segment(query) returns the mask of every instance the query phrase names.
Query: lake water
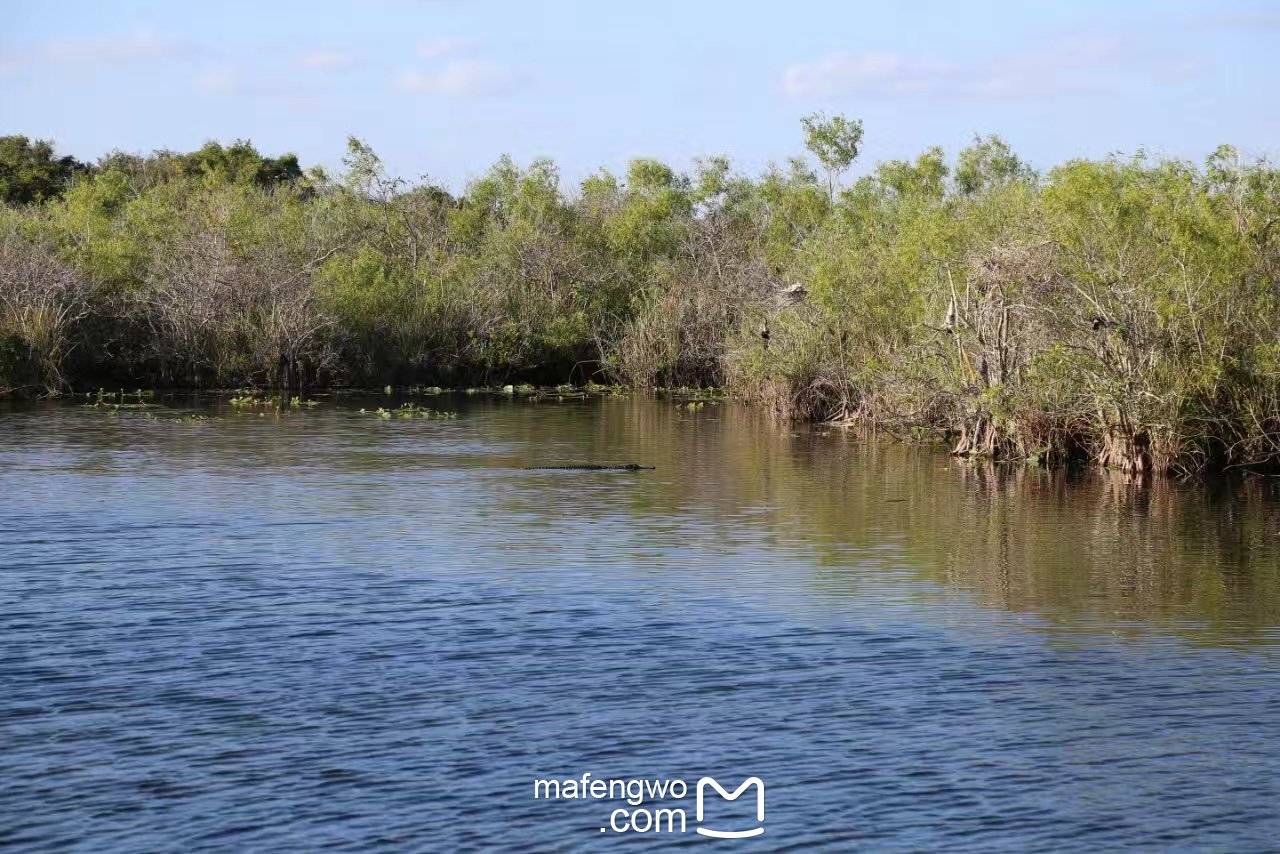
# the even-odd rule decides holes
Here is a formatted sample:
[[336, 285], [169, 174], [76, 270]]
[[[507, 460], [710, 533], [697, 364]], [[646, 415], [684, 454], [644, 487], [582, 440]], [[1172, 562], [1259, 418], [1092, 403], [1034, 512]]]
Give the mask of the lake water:
[[[543, 402], [479, 396], [418, 399], [459, 413], [455, 421], [380, 419], [355, 411], [389, 399], [328, 398], [312, 411], [238, 414], [223, 401], [172, 400], [217, 418], [189, 425], [59, 402], [0, 410], [0, 846], [81, 851], [593, 849], [620, 842], [741, 848], [1096, 850], [1123, 847], [1274, 851], [1280, 831], [1280, 479], [1135, 487], [1104, 473], [973, 466], [938, 453], [817, 428], [781, 429], [746, 407], [629, 399]], [[687, 810], [687, 833], [615, 832], [625, 800], [535, 797], [534, 780], [580, 778], [683, 781], [688, 793], [639, 806]], [[706, 775], [731, 788], [753, 775], [765, 782], [767, 817], [756, 823], [754, 792], [730, 802], [710, 794], [703, 826], [694, 821], [695, 783]], [[591, 461], [653, 464], [651, 472], [528, 471], [523, 466]], [[693, 831], [709, 825], [766, 832], [737, 843], [713, 843]]]

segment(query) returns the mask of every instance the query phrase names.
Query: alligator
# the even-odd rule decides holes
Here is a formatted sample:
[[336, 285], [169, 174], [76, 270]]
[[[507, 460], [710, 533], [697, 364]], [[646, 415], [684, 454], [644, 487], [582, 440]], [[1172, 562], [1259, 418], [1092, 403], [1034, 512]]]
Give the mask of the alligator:
[[633, 463], [622, 465], [608, 465], [588, 464], [537, 466], [527, 466], [525, 470], [567, 470], [590, 471], [642, 471], [655, 470], [654, 466], [643, 466]]

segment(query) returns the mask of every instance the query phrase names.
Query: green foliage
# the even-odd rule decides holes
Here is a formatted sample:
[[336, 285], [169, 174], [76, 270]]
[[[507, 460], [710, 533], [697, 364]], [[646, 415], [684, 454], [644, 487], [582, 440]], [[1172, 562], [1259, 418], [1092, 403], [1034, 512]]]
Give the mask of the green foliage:
[[1034, 173], [1009, 147], [999, 136], [992, 135], [985, 137], [976, 137], [973, 144], [959, 153], [955, 170], [956, 189], [962, 194], [968, 195], [1017, 181], [1034, 180]]
[[835, 184], [838, 179], [852, 164], [859, 154], [864, 131], [862, 120], [850, 119], [842, 115], [828, 117], [820, 112], [804, 117], [801, 121], [805, 136], [806, 147], [819, 161], [827, 172], [829, 195], [834, 196]]
[[70, 156], [56, 157], [52, 142], [44, 140], [32, 140], [20, 135], [0, 136], [0, 202], [10, 205], [23, 205], [37, 203], [59, 196], [70, 184], [73, 176], [87, 171], [87, 167]]
[[876, 170], [875, 179], [883, 187], [901, 197], [926, 199], [941, 198], [946, 190], [945, 181], [949, 171], [942, 148], [934, 146], [922, 153], [914, 163], [902, 161], [889, 161], [880, 165]]
[[[999, 137], [979, 137], [951, 161], [940, 148], [880, 164], [837, 193], [837, 183], [858, 157], [864, 129], [858, 120], [812, 115], [803, 120], [805, 143], [826, 176], [799, 157], [746, 177], [724, 156], [699, 160], [688, 176], [655, 159], [634, 159], [620, 177], [602, 169], [568, 193], [553, 162], [501, 159], [457, 196], [440, 186], [392, 179], [370, 146], [351, 138], [341, 174], [302, 170], [293, 156], [265, 157], [246, 142], [144, 156], [113, 153], [86, 172], [45, 144], [5, 137], [0, 154], [7, 203], [0, 213], [0, 389], [64, 389], [77, 378], [107, 384], [315, 385], [525, 387], [524, 383], [621, 382], [640, 387], [728, 386], [789, 416], [888, 424], [915, 435], [948, 435], [956, 452], [1049, 462], [1079, 455], [1132, 471], [1280, 464], [1280, 170], [1223, 146], [1201, 165], [1145, 158], [1072, 161], [1038, 177]], [[426, 417], [409, 409], [376, 411], [378, 419]]]
[[196, 176], [209, 183], [253, 184], [263, 187], [270, 187], [302, 179], [302, 172], [295, 154], [286, 154], [276, 158], [263, 157], [248, 140], [238, 140], [227, 147], [215, 141], [207, 142], [200, 150], [177, 157], [180, 171], [184, 174]]

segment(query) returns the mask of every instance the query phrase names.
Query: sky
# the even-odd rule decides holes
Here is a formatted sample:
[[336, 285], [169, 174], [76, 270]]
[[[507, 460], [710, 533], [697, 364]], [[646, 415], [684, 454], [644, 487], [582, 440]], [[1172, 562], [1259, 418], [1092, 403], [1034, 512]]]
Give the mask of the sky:
[[461, 188], [505, 153], [522, 163], [544, 155], [557, 161], [565, 183], [576, 183], [602, 166], [620, 172], [631, 157], [656, 157], [686, 170], [698, 156], [727, 155], [748, 174], [803, 151], [799, 117], [818, 110], [863, 118], [867, 132], [857, 173], [884, 159], [911, 157], [935, 143], [953, 154], [977, 134], [998, 133], [1035, 166], [1046, 168], [1067, 159], [1138, 151], [1199, 160], [1226, 142], [1254, 155], [1280, 155], [1280, 2], [1135, 0], [896, 2], [661, 0], [334, 0], [180, 3], [173, 0], [65, 1], [54, 6], [10, 0], [0, 31], [0, 132], [54, 139], [59, 151], [92, 160], [110, 151], [192, 150], [208, 140], [251, 139], [264, 154], [297, 153], [305, 165], [337, 166], [351, 134], [369, 142], [393, 175]]

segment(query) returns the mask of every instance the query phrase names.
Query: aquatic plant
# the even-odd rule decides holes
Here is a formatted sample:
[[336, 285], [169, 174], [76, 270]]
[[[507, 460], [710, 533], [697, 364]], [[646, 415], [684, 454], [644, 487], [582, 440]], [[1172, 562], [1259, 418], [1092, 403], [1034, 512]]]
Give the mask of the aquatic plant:
[[456, 413], [431, 409], [417, 406], [411, 403], [406, 403], [395, 409], [388, 409], [380, 407], [375, 410], [359, 409], [358, 414], [368, 414], [387, 421], [392, 418], [405, 419], [419, 418], [429, 420], [450, 420], [458, 418]]
[[209, 416], [199, 413], [191, 413], [173, 418], [162, 418], [148, 413], [146, 417], [159, 421], [176, 424], [204, 424], [213, 420]]
[[142, 402], [131, 403], [100, 401], [94, 401], [89, 403], [83, 404], [83, 407], [114, 411], [127, 410], [141, 410], [156, 406], [157, 404]]

